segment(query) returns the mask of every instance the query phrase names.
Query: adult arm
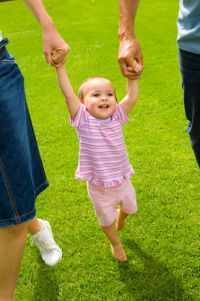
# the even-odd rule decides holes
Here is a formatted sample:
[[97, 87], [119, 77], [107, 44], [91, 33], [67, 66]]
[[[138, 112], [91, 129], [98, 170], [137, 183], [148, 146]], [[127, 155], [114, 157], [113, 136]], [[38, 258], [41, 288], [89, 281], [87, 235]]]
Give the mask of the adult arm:
[[[23, 0], [23, 1], [36, 18], [40, 24], [42, 29], [44, 54], [47, 62], [48, 63], [52, 64], [54, 66], [58, 66], [63, 64], [67, 53], [70, 49], [69, 47], [62, 38], [56, 29], [56, 28], [52, 20], [48, 14], [41, 1], [39, 0]], [[51, 52], [60, 49], [62, 50], [61, 55], [57, 57], [57, 61], [55, 62], [52, 61]]]
[[120, 44], [119, 47], [118, 60], [120, 65], [121, 71], [123, 75], [132, 79], [138, 78], [141, 76], [141, 72], [139, 73], [135, 71], [134, 66], [134, 60], [136, 60], [139, 64], [143, 66], [143, 59], [141, 50], [138, 42], [135, 36], [134, 30], [134, 26], [136, 14], [139, 3], [140, 0], [119, 0], [119, 28], [118, 35]]

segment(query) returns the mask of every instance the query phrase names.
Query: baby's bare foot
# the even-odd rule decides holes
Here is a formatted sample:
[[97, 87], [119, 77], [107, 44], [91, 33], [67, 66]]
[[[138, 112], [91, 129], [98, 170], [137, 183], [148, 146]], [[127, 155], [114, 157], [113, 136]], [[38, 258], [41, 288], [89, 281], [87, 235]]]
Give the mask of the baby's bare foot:
[[114, 245], [116, 246], [111, 245], [111, 250], [114, 258], [117, 260], [121, 262], [127, 261], [127, 258], [125, 253], [121, 244], [117, 245]]
[[124, 218], [122, 219], [120, 215], [120, 211], [118, 208], [118, 213], [116, 225], [116, 230], [118, 231], [122, 230], [126, 223], [126, 219]]

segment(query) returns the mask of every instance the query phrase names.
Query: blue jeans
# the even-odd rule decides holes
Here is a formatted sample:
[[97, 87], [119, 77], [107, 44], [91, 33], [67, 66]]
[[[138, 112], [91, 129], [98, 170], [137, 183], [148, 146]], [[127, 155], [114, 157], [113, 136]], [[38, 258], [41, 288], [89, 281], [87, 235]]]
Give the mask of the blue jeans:
[[188, 134], [189, 132], [191, 145], [193, 149], [197, 162], [200, 168], [200, 55], [184, 51], [179, 48], [179, 58], [180, 68], [182, 76], [182, 85], [184, 93], [184, 104], [185, 108], [186, 116], [189, 121], [187, 128]]
[[39, 152], [27, 106], [24, 88], [24, 80], [19, 68], [12, 55], [7, 52], [6, 45], [9, 40], [5, 39], [0, 42], [0, 227], [12, 226], [32, 219], [36, 215], [35, 204], [35, 200], [38, 194], [45, 189], [48, 185]]

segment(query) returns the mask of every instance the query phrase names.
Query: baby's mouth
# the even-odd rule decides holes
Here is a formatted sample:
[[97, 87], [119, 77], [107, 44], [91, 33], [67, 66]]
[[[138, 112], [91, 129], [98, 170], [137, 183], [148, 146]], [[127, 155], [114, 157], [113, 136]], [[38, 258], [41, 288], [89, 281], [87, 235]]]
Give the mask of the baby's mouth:
[[102, 104], [104, 105], [100, 105], [99, 108], [108, 108], [110, 106], [106, 104]]

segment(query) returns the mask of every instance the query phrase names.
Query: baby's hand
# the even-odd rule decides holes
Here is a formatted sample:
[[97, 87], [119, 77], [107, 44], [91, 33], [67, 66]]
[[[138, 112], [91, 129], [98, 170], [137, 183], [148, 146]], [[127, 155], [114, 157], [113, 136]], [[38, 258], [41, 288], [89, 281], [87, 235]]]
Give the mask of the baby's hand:
[[61, 57], [65, 57], [64, 61], [63, 59], [63, 64], [61, 65], [65, 64], [66, 58], [66, 52], [62, 49], [57, 49], [55, 52], [51, 53], [52, 60], [55, 65], [56, 68], [58, 66], [56, 66]]
[[134, 62], [134, 69], [131, 67], [127, 67], [127, 70], [131, 72], [132, 71], [134, 71], [138, 73], [142, 72], [144, 70], [144, 66], [140, 64], [135, 61]]

